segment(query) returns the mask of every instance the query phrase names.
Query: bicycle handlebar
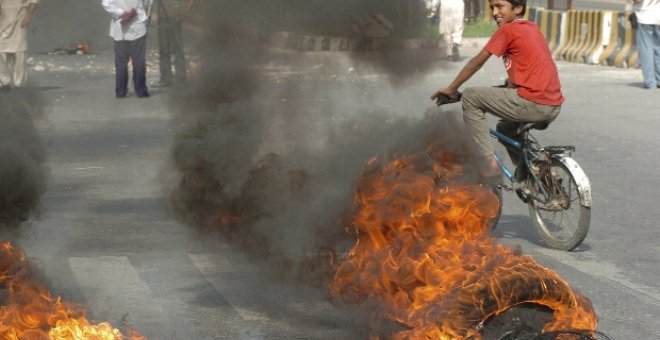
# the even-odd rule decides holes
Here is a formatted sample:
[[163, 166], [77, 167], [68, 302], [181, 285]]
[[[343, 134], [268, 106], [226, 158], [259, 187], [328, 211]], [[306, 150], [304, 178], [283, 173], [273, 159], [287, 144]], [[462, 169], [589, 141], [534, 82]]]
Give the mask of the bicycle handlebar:
[[436, 99], [436, 105], [439, 106], [446, 104], [455, 103], [461, 101], [462, 96], [462, 92], [457, 92], [457, 98], [453, 99], [448, 96], [443, 94], [439, 94]]

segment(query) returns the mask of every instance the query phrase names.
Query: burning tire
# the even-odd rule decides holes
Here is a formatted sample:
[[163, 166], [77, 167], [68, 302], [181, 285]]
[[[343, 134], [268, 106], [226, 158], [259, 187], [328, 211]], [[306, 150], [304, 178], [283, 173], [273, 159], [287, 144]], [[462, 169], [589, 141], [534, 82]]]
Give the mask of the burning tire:
[[503, 205], [503, 198], [502, 191], [501, 187], [495, 186], [492, 187], [492, 192], [496, 195], [499, 202], [497, 211], [496, 216], [489, 220], [488, 223], [489, 230], [494, 230], [499, 222], [500, 217], [501, 217]]

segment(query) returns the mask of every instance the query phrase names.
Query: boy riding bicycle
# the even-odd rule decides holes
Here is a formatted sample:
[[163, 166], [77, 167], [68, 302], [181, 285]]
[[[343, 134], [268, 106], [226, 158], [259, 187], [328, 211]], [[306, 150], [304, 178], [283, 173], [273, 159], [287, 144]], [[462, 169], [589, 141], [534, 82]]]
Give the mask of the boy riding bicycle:
[[[562, 93], [557, 69], [546, 41], [535, 23], [523, 19], [526, 9], [526, 0], [489, 0], [493, 17], [499, 27], [482, 50], [467, 63], [448, 87], [439, 89], [430, 97], [434, 100], [443, 95], [458, 100], [458, 88], [483, 66], [491, 55], [501, 56], [508, 75], [505, 87], [474, 87], [465, 89], [462, 96], [463, 116], [467, 130], [477, 147], [478, 152], [482, 155], [483, 167], [481, 174], [486, 180], [501, 180], [501, 172], [493, 155], [493, 148], [489, 140], [489, 134], [486, 117], [487, 111], [501, 119], [496, 129], [514, 138], [519, 123], [538, 122], [552, 122], [560, 112], [561, 106], [564, 100]], [[517, 165], [518, 161], [512, 154], [513, 163]]]

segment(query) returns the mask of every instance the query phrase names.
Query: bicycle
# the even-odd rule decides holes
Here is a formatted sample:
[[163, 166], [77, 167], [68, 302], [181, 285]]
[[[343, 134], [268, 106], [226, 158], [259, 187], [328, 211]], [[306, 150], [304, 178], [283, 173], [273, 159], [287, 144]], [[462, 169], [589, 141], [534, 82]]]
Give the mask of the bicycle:
[[[516, 154], [520, 160], [513, 173], [507, 166], [497, 152], [494, 152], [494, 158], [510, 184], [496, 184], [497, 192], [500, 199], [500, 212], [502, 207], [501, 190], [514, 191], [522, 202], [528, 205], [529, 213], [535, 227], [546, 245], [551, 248], [569, 251], [579, 246], [585, 238], [590, 227], [590, 214], [592, 203], [590, 182], [586, 174], [575, 160], [571, 156], [575, 150], [575, 146], [543, 146], [531, 135], [530, 130], [542, 130], [548, 127], [549, 122], [521, 123], [516, 132], [515, 136], [522, 136], [518, 141], [491, 128], [490, 134]], [[438, 106], [461, 101], [461, 93], [455, 100], [445, 96], [439, 96], [436, 102]], [[489, 223], [492, 229], [496, 226], [500, 217], [500, 213]]]

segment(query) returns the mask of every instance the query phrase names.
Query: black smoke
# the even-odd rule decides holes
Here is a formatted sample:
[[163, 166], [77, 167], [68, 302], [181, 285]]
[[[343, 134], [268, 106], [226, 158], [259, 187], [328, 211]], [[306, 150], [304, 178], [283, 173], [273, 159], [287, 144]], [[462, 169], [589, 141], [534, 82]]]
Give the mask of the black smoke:
[[47, 173], [45, 166], [45, 147], [41, 138], [37, 133], [34, 121], [43, 115], [43, 106], [38, 95], [29, 90], [14, 90], [0, 93], [0, 148], [0, 225], [7, 227], [16, 227], [38, 211], [40, 197], [45, 193]]
[[[437, 55], [422, 58], [398, 45], [398, 41], [414, 35], [426, 22], [422, 1], [250, 1], [241, 2], [222, 1], [204, 4], [204, 35], [190, 51], [199, 56], [199, 66], [186, 89], [179, 89], [170, 97], [175, 135], [171, 157], [171, 169], [166, 176], [172, 207], [178, 217], [204, 234], [218, 233], [254, 259], [267, 263], [273, 273], [324, 285], [335, 261], [356, 241], [344, 225], [351, 210], [356, 182], [369, 159], [377, 155], [390, 155], [408, 150], [424, 150], [433, 136], [456, 136], [461, 127], [454, 120], [440, 115], [440, 109], [430, 109], [424, 120], [418, 106], [410, 112], [393, 112], [376, 104], [384, 86], [403, 91], [403, 84], [413, 83], [434, 66]], [[351, 38], [370, 48], [346, 53], [310, 55], [273, 49], [271, 33], [281, 30], [305, 34], [334, 34]], [[403, 27], [394, 26], [387, 37], [370, 38], [355, 23], [357, 17], [374, 13], [385, 13], [391, 23], [416, 23]], [[457, 138], [449, 143], [467, 151]], [[395, 4], [406, 5], [406, 11], [399, 11]], [[432, 88], [419, 96], [426, 99]]]
[[294, 1], [254, 1], [253, 13], [262, 13], [262, 18], [257, 14], [257, 21], [260, 25], [261, 36], [268, 36], [267, 32], [286, 31], [311, 36], [328, 37], [344, 37], [352, 40], [351, 55], [355, 62], [367, 64], [379, 71], [385, 72], [394, 84], [406, 84], [410, 79], [430, 70], [439, 56], [435, 53], [411, 53], [406, 50], [405, 42], [409, 39], [418, 39], [424, 36], [429, 26], [426, 3], [422, 0], [392, 0], [388, 1], [376, 0], [342, 0], [330, 1], [316, 0]]

